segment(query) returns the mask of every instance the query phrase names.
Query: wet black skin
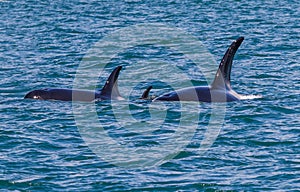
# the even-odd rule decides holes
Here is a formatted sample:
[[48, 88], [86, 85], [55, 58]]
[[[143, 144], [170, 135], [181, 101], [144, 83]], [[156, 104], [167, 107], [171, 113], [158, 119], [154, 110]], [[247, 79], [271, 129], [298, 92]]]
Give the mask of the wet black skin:
[[119, 73], [122, 68], [122, 66], [117, 66], [110, 75], [106, 82], [104, 86], [101, 90], [92, 91], [86, 90], [80, 90], [66, 89], [54, 88], [52, 89], [48, 88], [44, 89], [34, 90], [26, 94], [24, 98], [27, 99], [48, 100], [72, 101], [85, 101], [87, 102], [97, 100], [123, 100], [118, 90], [117, 81]]
[[230, 83], [230, 76], [233, 59], [236, 52], [243, 41], [245, 37], [240, 37], [233, 42], [227, 50], [221, 61], [213, 83], [209, 86], [202, 86], [190, 87], [177, 90], [168, 93], [160, 96], [154, 99], [153, 101], [189, 101], [212, 102], [228, 102], [240, 100], [241, 96], [232, 89]]

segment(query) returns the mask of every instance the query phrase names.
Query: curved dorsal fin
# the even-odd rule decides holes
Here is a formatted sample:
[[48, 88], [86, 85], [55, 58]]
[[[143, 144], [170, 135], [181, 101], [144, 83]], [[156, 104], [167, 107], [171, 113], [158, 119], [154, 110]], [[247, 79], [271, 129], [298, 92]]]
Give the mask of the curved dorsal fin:
[[211, 85], [212, 88], [224, 88], [224, 83], [226, 89], [231, 89], [230, 80], [230, 76], [233, 59], [236, 52], [243, 41], [244, 39], [244, 37], [239, 37], [238, 39], [233, 42], [227, 50], [221, 61], [217, 72], [215, 76], [215, 78], [212, 84]]
[[117, 81], [119, 74], [119, 73], [122, 68], [122, 66], [119, 66], [115, 68], [106, 81], [106, 82], [101, 91], [101, 94], [99, 95], [110, 98], [117, 97], [121, 97], [118, 89], [118, 85]]
[[139, 98], [142, 99], [148, 99], [149, 97], [149, 93], [152, 88], [152, 86], [149, 86], [143, 93], [141, 97]]

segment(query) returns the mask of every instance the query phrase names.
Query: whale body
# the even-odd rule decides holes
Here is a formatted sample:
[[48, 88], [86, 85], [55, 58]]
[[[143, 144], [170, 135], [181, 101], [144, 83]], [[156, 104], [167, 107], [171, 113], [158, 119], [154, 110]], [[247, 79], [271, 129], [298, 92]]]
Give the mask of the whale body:
[[162, 95], [155, 98], [153, 101], [190, 101], [211, 102], [228, 102], [240, 100], [243, 96], [235, 92], [231, 87], [230, 83], [230, 79], [231, 69], [234, 57], [235, 54], [245, 37], [240, 37], [234, 41], [227, 50], [221, 61], [213, 82], [210, 86], [201, 86], [189, 87], [176, 90]]
[[63, 89], [59, 88], [55, 88], [51, 89], [52, 88], [40, 89], [31, 91], [25, 95], [25, 99], [49, 100], [72, 101], [83, 101], [90, 102], [96, 100], [123, 100], [123, 99], [119, 92], [118, 87], [117, 81], [119, 74], [119, 73], [123, 66], [119, 66], [115, 68], [106, 81], [105, 84], [101, 90], [92, 91], [86, 90]]

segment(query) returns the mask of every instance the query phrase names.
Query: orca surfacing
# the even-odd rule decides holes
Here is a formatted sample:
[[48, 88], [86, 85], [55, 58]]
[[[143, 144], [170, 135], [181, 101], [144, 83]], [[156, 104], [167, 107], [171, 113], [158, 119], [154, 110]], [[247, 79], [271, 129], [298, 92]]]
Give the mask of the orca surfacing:
[[61, 89], [50, 89], [48, 88], [44, 89], [34, 90], [26, 94], [24, 98], [27, 99], [48, 100], [72, 101], [81, 101], [90, 102], [96, 100], [123, 100], [123, 99], [118, 90], [118, 86], [117, 81], [119, 74], [119, 73], [122, 68], [122, 66], [117, 66], [113, 71], [107, 79], [105, 84], [101, 90], [92, 91], [84, 90]]
[[243, 41], [245, 37], [240, 37], [233, 42], [227, 50], [221, 61], [213, 82], [210, 86], [198, 86], [185, 88], [170, 92], [166, 94], [159, 96], [152, 101], [190, 101], [211, 102], [228, 102], [240, 100], [245, 97], [237, 93], [231, 88], [230, 82], [230, 78], [232, 63], [236, 52]]

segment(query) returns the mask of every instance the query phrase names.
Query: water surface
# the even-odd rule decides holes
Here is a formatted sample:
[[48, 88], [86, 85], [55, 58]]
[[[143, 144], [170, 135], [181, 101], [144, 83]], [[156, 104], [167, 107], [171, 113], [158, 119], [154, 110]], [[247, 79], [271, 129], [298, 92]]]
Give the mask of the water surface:
[[[300, 188], [299, 106], [300, 81], [299, 22], [300, 9], [298, 1], [226, 1], [131, 1], [16, 1], [0, 1], [1, 10], [0, 37], [0, 110], [1, 114], [0, 133], [0, 188], [4, 191], [178, 191], [215, 191], [219, 190], [248, 191], [295, 191]], [[262, 99], [245, 100], [227, 104], [220, 133], [210, 149], [203, 154], [199, 152], [204, 133], [211, 117], [211, 104], [193, 103], [186, 112], [191, 116], [185, 116], [186, 126], [197, 126], [186, 147], [181, 148], [176, 157], [167, 159], [160, 165], [149, 167], [121, 167], [104, 160], [93, 152], [82, 137], [74, 119], [71, 102], [31, 101], [22, 98], [30, 90], [49, 87], [72, 88], [77, 69], [86, 53], [100, 40], [117, 30], [140, 23], [163, 23], [183, 30], [200, 40], [211, 53], [217, 62], [211, 64], [211, 70], [215, 72], [218, 63], [232, 41], [240, 36], [244, 36], [245, 40], [238, 51], [232, 69], [232, 87], [239, 93], [247, 95], [263, 95]], [[164, 113], [168, 108], [168, 114], [166, 118], [158, 113], [149, 112], [148, 104], [131, 102], [127, 100], [118, 104], [114, 103], [115, 113], [131, 118], [122, 118], [118, 126], [108, 103], [98, 102], [95, 106], [99, 120], [112, 138], [118, 138], [119, 142], [129, 147], [155, 147], [166, 143], [171, 145], [170, 139], [177, 129], [181, 110], [177, 104], [158, 105], [152, 110]], [[112, 69], [119, 64], [125, 66], [120, 75], [120, 89], [124, 95], [134, 99], [140, 95], [147, 82], [130, 86], [127, 74], [135, 68], [137, 76], [151, 79], [151, 74], [156, 74], [157, 68], [144, 72], [141, 63], [148, 61], [180, 65], [181, 69], [189, 74], [194, 84], [206, 84], [205, 79], [184, 56], [173, 52], [166, 48], [151, 46], [140, 46], [125, 50], [114, 58], [99, 79], [99, 87]], [[154, 95], [170, 90], [171, 87], [153, 78]], [[133, 120], [148, 122], [145, 133], [135, 125]], [[180, 86], [180, 77], [170, 75], [170, 80]], [[200, 115], [195, 117], [196, 111], [200, 110]], [[156, 126], [165, 123], [162, 127]]]

